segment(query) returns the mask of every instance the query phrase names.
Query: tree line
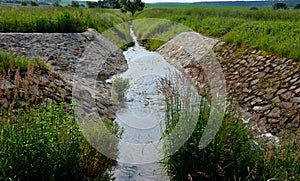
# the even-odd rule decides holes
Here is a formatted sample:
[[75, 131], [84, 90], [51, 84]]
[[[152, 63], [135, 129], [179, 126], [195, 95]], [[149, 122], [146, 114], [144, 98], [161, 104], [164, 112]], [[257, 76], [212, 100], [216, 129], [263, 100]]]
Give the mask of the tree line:
[[144, 9], [145, 5], [145, 3], [140, 0], [105, 0], [96, 2], [87, 1], [87, 6], [90, 8], [98, 8], [96, 7], [102, 8], [106, 8], [121, 9], [122, 12], [126, 12], [129, 11], [132, 15], [133, 16], [137, 11], [141, 11]]
[[[129, 11], [132, 15], [133, 16], [137, 11], [141, 11], [145, 8], [145, 3], [141, 0], [99, 0], [98, 2], [90, 1], [86, 1], [86, 6], [89, 8], [106, 8], [117, 9], [121, 9], [122, 12], [126, 12]], [[15, 1], [9, 0], [0, 0], [0, 4], [1, 2], [8, 3], [13, 3], [20, 4], [26, 7], [29, 3], [32, 6], [38, 6], [41, 4], [46, 5], [50, 5], [49, 2], [51, 3], [52, 1], [52, 6], [58, 7], [62, 7], [61, 6], [60, 4], [61, 0], [51, 0], [43, 1], [42, 4], [36, 0], [13, 0]], [[74, 0], [72, 0], [70, 5], [68, 6], [75, 7], [80, 7], [80, 5], [78, 1]]]

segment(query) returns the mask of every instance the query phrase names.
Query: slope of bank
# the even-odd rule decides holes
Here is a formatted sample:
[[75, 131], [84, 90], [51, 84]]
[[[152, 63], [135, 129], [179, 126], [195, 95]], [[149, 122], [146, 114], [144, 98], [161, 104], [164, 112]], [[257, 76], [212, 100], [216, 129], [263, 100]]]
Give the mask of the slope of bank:
[[[292, 59], [281, 57], [262, 51], [248, 49], [230, 44], [224, 44], [215, 39], [206, 37], [199, 34], [195, 37], [193, 32], [188, 33], [182, 33], [161, 47], [157, 50], [168, 62], [189, 73], [194, 81], [203, 88], [208, 87], [204, 85], [209, 81], [205, 71], [206, 67], [200, 67], [207, 64], [200, 63], [211, 60], [206, 58], [210, 51], [214, 51], [214, 60], [218, 62], [221, 67], [226, 80], [227, 98], [238, 103], [242, 117], [248, 122], [254, 123], [272, 133], [277, 135], [283, 132], [294, 133], [299, 129], [300, 123], [299, 117], [300, 107], [300, 64]], [[199, 54], [203, 57], [193, 57]]]
[[[0, 50], [9, 52], [21, 56], [25, 56], [29, 58], [34, 58], [38, 57], [44, 60], [49, 66], [50, 72], [57, 77], [54, 82], [56, 88], [50, 89], [41, 93], [41, 97], [46, 97], [52, 95], [57, 95], [55, 99], [60, 100], [62, 92], [64, 93], [63, 97], [69, 102], [72, 99], [80, 102], [84, 102], [88, 105], [92, 99], [97, 106], [99, 112], [113, 117], [114, 115], [110, 101], [110, 86], [103, 81], [108, 77], [126, 70], [127, 68], [127, 63], [120, 49], [100, 34], [92, 29], [90, 29], [83, 33], [0, 33]], [[13, 89], [14, 85], [14, 81], [13, 79], [5, 83]], [[50, 82], [48, 74], [40, 78], [47, 82]], [[85, 95], [91, 95], [87, 97], [81, 95], [82, 91], [85, 92]], [[59, 89], [64, 91], [54, 91]]]

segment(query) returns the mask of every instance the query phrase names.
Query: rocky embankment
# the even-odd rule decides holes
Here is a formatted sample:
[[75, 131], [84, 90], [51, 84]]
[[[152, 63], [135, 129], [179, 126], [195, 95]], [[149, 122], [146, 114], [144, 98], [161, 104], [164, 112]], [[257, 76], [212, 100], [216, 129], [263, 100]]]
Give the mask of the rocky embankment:
[[[42, 97], [56, 101], [69, 101], [74, 100], [82, 105], [88, 105], [83, 107], [84, 111], [90, 111], [92, 105], [96, 105], [96, 111], [101, 114], [106, 116], [113, 117], [113, 106], [110, 100], [110, 94], [111, 86], [103, 81], [108, 77], [127, 70], [127, 63], [121, 50], [93, 29], [89, 29], [87, 32], [81, 33], [0, 33], [0, 50], [10, 52], [21, 56], [25, 56], [30, 58], [34, 58], [38, 57], [44, 60], [50, 66], [49, 70], [33, 70], [29, 79], [36, 79], [30, 83], [35, 87], [39, 87], [37, 96]], [[11, 91], [16, 88], [15, 82], [13, 74], [10, 79], [3, 80], [1, 84], [2, 92], [5, 89]], [[26, 72], [20, 73], [25, 75], [21, 77], [21, 82], [26, 79]], [[20, 90], [23, 87], [19, 86]]]
[[[284, 132], [293, 133], [299, 131], [300, 121], [300, 63], [294, 60], [278, 56], [259, 50], [252, 50], [234, 45], [228, 45], [218, 41], [218, 40], [200, 35], [195, 36], [193, 32], [181, 34], [164, 45], [157, 50], [168, 62], [185, 71], [188, 72], [195, 81], [204, 88], [205, 83], [210, 81], [212, 77], [210, 74], [215, 74], [218, 78], [222, 78], [221, 74], [225, 75], [227, 99], [238, 103], [238, 109], [245, 121], [256, 124], [258, 126], [273, 134], [279, 135]], [[202, 62], [208, 62], [213, 61], [218, 62], [216, 69], [220, 66], [223, 73], [218, 72], [212, 67], [206, 68], [208, 64]], [[214, 56], [209, 52], [214, 51]]]

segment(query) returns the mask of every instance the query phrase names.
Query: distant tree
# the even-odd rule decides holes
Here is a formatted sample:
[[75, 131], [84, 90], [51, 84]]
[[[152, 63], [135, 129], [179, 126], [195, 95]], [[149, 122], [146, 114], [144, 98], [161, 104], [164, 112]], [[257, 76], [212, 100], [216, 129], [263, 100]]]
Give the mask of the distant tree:
[[295, 9], [300, 9], [300, 4], [296, 4], [294, 8]]
[[22, 0], [21, 5], [23, 6], [27, 6], [27, 4], [26, 0]]
[[98, 6], [98, 2], [96, 2], [86, 1], [86, 4], [88, 8], [97, 8]]
[[109, 8], [120, 9], [121, 7], [119, 0], [105, 0], [103, 1], [108, 1]]
[[279, 3], [275, 3], [272, 5], [273, 9], [277, 10], [278, 9], [287, 9], [287, 7], [286, 3], [285, 3], [277, 2]]
[[78, 1], [76, 1], [72, 0], [71, 3], [71, 7], [75, 7], [76, 8], [80, 7], [80, 5]]
[[140, 0], [120, 0], [120, 5], [121, 3], [122, 9], [123, 11], [127, 11], [131, 12], [132, 16], [138, 11], [142, 11], [144, 9], [145, 5], [145, 3]]
[[59, 3], [59, 2], [60, 1], [56, 0], [51, 4], [55, 7], [62, 7]]
[[250, 10], [258, 10], [258, 8], [256, 7], [251, 7]]
[[99, 0], [98, 3], [99, 7], [102, 8], [107, 8], [120, 9], [121, 7], [120, 2], [119, 4], [119, 0]]
[[38, 2], [34, 1], [36, 0], [31, 0], [30, 3], [31, 6], [39, 6]]

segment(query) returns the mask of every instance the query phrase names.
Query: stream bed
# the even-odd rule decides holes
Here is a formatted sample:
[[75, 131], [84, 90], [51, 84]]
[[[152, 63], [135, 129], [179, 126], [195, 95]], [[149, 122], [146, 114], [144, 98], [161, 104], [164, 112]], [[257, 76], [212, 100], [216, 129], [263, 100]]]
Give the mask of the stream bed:
[[164, 120], [165, 116], [164, 97], [158, 90], [157, 86], [158, 80], [177, 70], [163, 59], [158, 53], [146, 50], [138, 44], [136, 37], [131, 28], [131, 35], [135, 42], [135, 46], [128, 49], [124, 54], [128, 64], [128, 70], [118, 76], [128, 79], [130, 83], [130, 87], [127, 92], [125, 101], [117, 112], [115, 121], [125, 130], [118, 146], [119, 149], [118, 164], [113, 170], [114, 176], [118, 181], [137, 180], [135, 181], [168, 180], [166, 174], [162, 169], [162, 165], [158, 162], [161, 158], [161, 149], [163, 144], [160, 140], [164, 130]]

